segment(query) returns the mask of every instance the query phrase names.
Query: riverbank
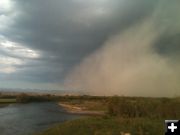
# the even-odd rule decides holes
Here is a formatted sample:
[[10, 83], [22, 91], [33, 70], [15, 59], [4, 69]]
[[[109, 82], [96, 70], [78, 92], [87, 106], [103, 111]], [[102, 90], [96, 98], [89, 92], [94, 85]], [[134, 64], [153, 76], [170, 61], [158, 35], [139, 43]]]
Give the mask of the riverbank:
[[8, 106], [10, 104], [0, 104], [0, 108]]
[[3, 107], [5, 107], [9, 105], [9, 104], [16, 103], [16, 99], [14, 98], [0, 98], [0, 108]]
[[102, 116], [106, 114], [107, 110], [107, 104], [105, 100], [85, 99], [87, 98], [83, 99], [80, 99], [80, 98], [78, 99], [62, 101], [58, 102], [59, 106], [63, 107], [67, 112], [72, 114], [89, 115], [95, 115]]
[[57, 103], [62, 107], [69, 113], [73, 114], [88, 115], [105, 115], [105, 111], [101, 111], [89, 110], [85, 107], [82, 107], [75, 105], [70, 104], [66, 102], [67, 103], [65, 103], [59, 102], [61, 103]]

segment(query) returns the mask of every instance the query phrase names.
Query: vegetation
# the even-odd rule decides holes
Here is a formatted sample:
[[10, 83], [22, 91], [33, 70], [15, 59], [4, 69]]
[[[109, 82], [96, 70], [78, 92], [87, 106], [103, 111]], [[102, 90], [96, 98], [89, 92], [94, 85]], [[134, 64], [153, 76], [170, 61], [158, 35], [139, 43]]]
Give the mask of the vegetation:
[[85, 118], [77, 120], [69, 121], [62, 124], [57, 125], [52, 128], [51, 128], [44, 132], [37, 135], [121, 135], [121, 132], [127, 133], [131, 133], [133, 135], [163, 135], [164, 129], [163, 125], [164, 121], [164, 120], [157, 119], [139, 118], [131, 118], [111, 117], [107, 118], [95, 117], [87, 118]]
[[11, 103], [16, 103], [16, 99], [14, 98], [0, 98], [0, 107], [4, 107]]
[[7, 99], [0, 99], [0, 104], [9, 103], [15, 103], [16, 101], [16, 99], [14, 98], [9, 98], [11, 99], [5, 98]]
[[166, 98], [135, 98], [117, 97], [112, 97], [109, 101], [108, 107], [108, 111], [109, 115], [115, 116], [128, 117], [130, 118], [135, 117], [140, 117], [157, 118], [161, 118], [172, 119], [172, 118], [176, 119], [180, 118], [180, 103], [179, 98], [172, 98], [174, 99]]
[[107, 97], [95, 96], [90, 96], [86, 95], [78, 96], [60, 95], [59, 97], [59, 95], [43, 94], [31, 94], [27, 93], [11, 94], [4, 94], [0, 93], [0, 99], [14, 99], [12, 100], [16, 99], [17, 102], [21, 103], [38, 102], [53, 101], [57, 102], [61, 101], [62, 102], [66, 102], [70, 103], [70, 102], [74, 104], [75, 103], [80, 103], [86, 101], [93, 101], [93, 102], [105, 100], [107, 99]]
[[43, 102], [50, 101], [66, 103], [72, 105], [80, 107], [84, 107], [90, 110], [104, 111], [108, 113], [104, 116], [88, 117], [84, 117], [78, 120], [68, 121], [64, 123], [58, 124], [44, 132], [37, 135], [120, 135], [124, 132], [132, 133], [131, 135], [164, 135], [164, 119], [180, 119], [180, 98], [154, 98], [132, 97], [121, 97], [117, 96], [111, 97], [87, 96], [88, 95], [80, 96], [67, 96], [69, 95], [64, 96], [46, 95], [36, 95], [20, 94], [16, 96], [6, 95], [0, 96], [0, 103], [1, 107], [4, 103], [13, 103], [17, 102], [21, 103], [38, 102]]
[[22, 103], [37, 102], [44, 102], [47, 101], [45, 102], [49, 101], [53, 101], [53, 97], [52, 99], [51, 95], [32, 95], [24, 94], [25, 93], [18, 95], [16, 98], [16, 99], [18, 103]]
[[[70, 121], [57, 125], [37, 135], [120, 135], [124, 132], [131, 133], [131, 135], [164, 135], [164, 119], [180, 119], [180, 98], [147, 98], [137, 97], [120, 97], [116, 96], [114, 97], [109, 97], [98, 99], [94, 99], [99, 102], [103, 102], [102, 106], [106, 106], [108, 112], [106, 116], [94, 117], [87, 117], [82, 119]], [[69, 100], [71, 104], [76, 101]], [[87, 99], [82, 100], [83, 101]]]

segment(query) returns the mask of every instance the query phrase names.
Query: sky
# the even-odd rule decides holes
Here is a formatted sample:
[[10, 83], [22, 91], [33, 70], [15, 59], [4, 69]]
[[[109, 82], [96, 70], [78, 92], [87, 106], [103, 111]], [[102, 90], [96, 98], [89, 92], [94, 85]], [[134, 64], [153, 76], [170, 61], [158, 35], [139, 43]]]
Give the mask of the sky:
[[142, 96], [176, 96], [180, 95], [180, 60], [180, 19], [179, 15], [180, 9], [180, 0], [89, 0], [17, 0], [0, 0], [0, 88], [12, 88], [53, 90], [82, 90], [83, 93], [98, 95], [119, 95]]

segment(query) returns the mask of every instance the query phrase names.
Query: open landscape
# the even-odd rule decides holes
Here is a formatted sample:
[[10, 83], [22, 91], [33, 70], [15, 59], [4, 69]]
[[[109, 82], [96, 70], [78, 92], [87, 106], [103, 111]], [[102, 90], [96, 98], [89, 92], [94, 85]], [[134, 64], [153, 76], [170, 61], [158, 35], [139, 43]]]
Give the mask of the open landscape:
[[[171, 98], [173, 99], [165, 98], [144, 98], [138, 97], [140, 98], [130, 97], [105, 97], [102, 99], [85, 99], [87, 98], [81, 99], [77, 99], [73, 101], [66, 101], [67, 105], [71, 105], [71, 110], [68, 106], [67, 109], [70, 113], [75, 113], [76, 111], [72, 108], [75, 106], [82, 108], [82, 110], [87, 110], [93, 114], [94, 110], [98, 111], [103, 112], [102, 115], [90, 116], [76, 120], [66, 122], [62, 124], [58, 124], [39, 134], [37, 135], [127, 135], [155, 135], [153, 134], [164, 135], [164, 119], [178, 119], [180, 116], [180, 98]], [[94, 103], [95, 107], [91, 108]], [[79, 109], [77, 109], [78, 115], [79, 113]]]
[[[180, 98], [159, 98], [137, 97], [108, 96], [90, 96], [86, 95], [80, 96], [72, 96], [68, 95], [64, 96], [46, 95], [36, 95], [20, 94], [18, 95], [9, 97], [8, 95], [0, 97], [1, 105], [16, 104], [23, 104], [27, 105], [33, 103], [38, 105], [38, 102], [45, 103], [51, 103], [56, 104], [55, 108], [62, 108], [66, 114], [70, 114], [74, 115], [74, 120], [70, 120], [63, 122], [57, 121], [49, 125], [47, 130], [42, 128], [41, 131], [37, 130], [37, 133], [32, 133], [32, 135], [127, 135], [155, 135], [153, 134], [164, 135], [164, 119], [176, 119], [180, 118]], [[30, 130], [33, 127], [29, 127]]]
[[180, 135], [180, 23], [180, 0], [0, 0], [0, 135], [165, 135]]

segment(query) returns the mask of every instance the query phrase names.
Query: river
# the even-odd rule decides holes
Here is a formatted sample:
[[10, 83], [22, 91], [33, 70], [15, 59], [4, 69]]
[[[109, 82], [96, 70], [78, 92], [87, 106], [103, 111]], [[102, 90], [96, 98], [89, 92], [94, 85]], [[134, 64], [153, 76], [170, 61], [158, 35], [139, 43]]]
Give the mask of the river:
[[46, 129], [54, 124], [62, 122], [69, 120], [75, 119], [80, 117], [81, 116], [69, 114], [64, 111], [64, 109], [57, 105], [57, 104], [49, 102], [45, 102], [47, 103], [39, 103], [19, 104], [11, 104], [8, 106], [0, 108], [0, 135], [31, 135], [34, 133], [39, 132]]

